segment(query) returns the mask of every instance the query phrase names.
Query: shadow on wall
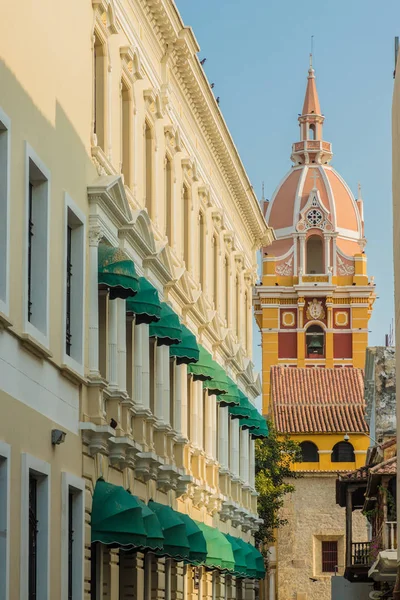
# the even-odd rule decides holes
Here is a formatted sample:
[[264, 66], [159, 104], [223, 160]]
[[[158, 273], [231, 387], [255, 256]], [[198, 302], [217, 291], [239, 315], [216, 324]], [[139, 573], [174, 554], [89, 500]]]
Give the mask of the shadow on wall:
[[[55, 126], [50, 122], [33, 102], [15, 76], [9, 69], [3, 60], [0, 60], [0, 105], [5, 112], [12, 119], [12, 144], [19, 143], [18, 138], [25, 140], [40, 154], [42, 159], [51, 170], [52, 180], [52, 188], [66, 189], [67, 184], [75, 184], [75, 189], [66, 190], [71, 194], [87, 201], [86, 191], [88, 178], [88, 169], [93, 169], [93, 178], [96, 178], [96, 171], [90, 156], [90, 120], [87, 126], [87, 140], [82, 140], [57, 99], [55, 101]], [[88, 98], [92, 92], [88, 88]], [[89, 79], [88, 86], [92, 85]], [[54, 198], [52, 193], [52, 204]]]

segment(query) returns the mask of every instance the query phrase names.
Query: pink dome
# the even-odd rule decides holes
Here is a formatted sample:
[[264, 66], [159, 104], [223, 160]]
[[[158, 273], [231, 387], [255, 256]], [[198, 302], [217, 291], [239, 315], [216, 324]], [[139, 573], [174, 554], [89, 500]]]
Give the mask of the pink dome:
[[[296, 228], [301, 216], [301, 211], [305, 208], [315, 184], [318, 191], [321, 203], [328, 212], [328, 217], [338, 235], [338, 246], [341, 247], [341, 238], [345, 238], [343, 242], [343, 251], [345, 252], [344, 245], [349, 250], [349, 241], [357, 243], [363, 239], [362, 222], [356, 200], [347, 185], [338, 173], [330, 165], [301, 165], [292, 169], [285, 177], [278, 187], [267, 207], [266, 218], [270, 226], [274, 228], [277, 239], [289, 237], [296, 232]], [[275, 252], [274, 243], [269, 251]]]

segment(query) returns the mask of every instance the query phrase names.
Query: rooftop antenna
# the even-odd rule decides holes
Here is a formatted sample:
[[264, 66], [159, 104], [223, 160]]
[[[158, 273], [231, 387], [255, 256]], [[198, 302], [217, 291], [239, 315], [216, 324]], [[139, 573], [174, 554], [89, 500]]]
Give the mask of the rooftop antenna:
[[265, 190], [264, 181], [262, 183], [262, 200], [265, 201], [265, 192], [264, 194]]

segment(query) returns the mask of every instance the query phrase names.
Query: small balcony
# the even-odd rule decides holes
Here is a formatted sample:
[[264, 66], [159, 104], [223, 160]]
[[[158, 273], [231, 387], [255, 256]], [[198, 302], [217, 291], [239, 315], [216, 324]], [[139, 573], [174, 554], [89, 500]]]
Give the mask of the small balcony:
[[351, 566], [369, 566], [371, 561], [370, 554], [371, 547], [370, 546], [370, 542], [358, 542], [352, 543]]
[[368, 573], [371, 563], [371, 542], [353, 542], [351, 545], [351, 554], [347, 556], [347, 562], [344, 577], [351, 582], [365, 582], [369, 580]]

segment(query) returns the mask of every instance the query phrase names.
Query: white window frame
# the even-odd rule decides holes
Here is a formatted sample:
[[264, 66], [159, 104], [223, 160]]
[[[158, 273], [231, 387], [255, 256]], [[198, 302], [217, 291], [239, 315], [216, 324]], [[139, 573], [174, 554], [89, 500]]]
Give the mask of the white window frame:
[[[69, 195], [65, 192], [64, 225], [64, 257], [63, 300], [63, 328], [62, 349], [63, 363], [83, 376], [84, 372], [85, 346], [84, 347], [85, 331], [85, 309], [86, 261], [86, 218], [83, 212], [78, 208]], [[72, 255], [76, 254], [77, 261], [73, 258], [74, 272], [73, 276], [78, 283], [76, 288], [78, 292], [72, 301], [71, 312], [74, 317], [74, 324], [72, 334], [72, 344], [73, 353], [71, 356], [66, 353], [66, 304], [67, 286], [65, 272], [66, 274], [67, 252], [67, 230], [69, 219], [69, 212], [72, 213], [77, 222], [79, 222], [73, 230], [72, 236], [73, 238], [72, 243], [76, 247], [72, 249]], [[74, 349], [74, 340], [78, 340], [79, 347], [75, 353]], [[81, 332], [78, 335], [76, 330]]]
[[[27, 142], [25, 142], [25, 196], [26, 218], [25, 231], [25, 249], [23, 299], [23, 316], [24, 332], [36, 339], [42, 345], [48, 349], [49, 347], [49, 294], [50, 284], [49, 280], [50, 276], [49, 262], [50, 250], [50, 193], [51, 181], [50, 172], [39, 157]], [[40, 282], [41, 287], [45, 286], [44, 292], [45, 316], [43, 329], [37, 328], [33, 323], [28, 320], [28, 257], [29, 213], [29, 190], [30, 168], [30, 160], [34, 163], [35, 167], [40, 171], [47, 182], [45, 202], [46, 216], [46, 222], [45, 226], [46, 236], [46, 263], [45, 267], [46, 273], [45, 280]]]
[[[9, 294], [10, 254], [10, 173], [11, 139], [11, 122], [9, 118], [0, 107], [0, 208], [5, 208], [5, 219], [1, 216], [0, 229], [0, 255], [5, 262], [5, 267], [0, 280], [0, 310], [5, 316], [9, 317]], [[1, 294], [2, 286], [5, 290], [5, 294]]]
[[50, 600], [50, 560], [51, 484], [50, 476], [51, 470], [50, 464], [24, 452], [21, 456], [21, 537], [20, 560], [20, 600], [24, 600], [28, 597], [29, 579], [29, 485], [29, 477], [31, 472], [36, 475], [40, 484], [38, 488], [38, 511], [40, 526], [38, 536], [38, 552], [37, 597], [43, 600]]
[[66, 472], [62, 472], [61, 487], [62, 485], [61, 516], [61, 600], [68, 600], [68, 534], [69, 512], [69, 493], [71, 489], [75, 497], [73, 511], [74, 544], [73, 561], [73, 583], [72, 596], [73, 600], [83, 600], [84, 594], [84, 572], [85, 556], [84, 552], [85, 528], [85, 480]]
[[11, 446], [0, 440], [0, 599], [9, 600], [9, 584], [10, 552], [10, 488]]

